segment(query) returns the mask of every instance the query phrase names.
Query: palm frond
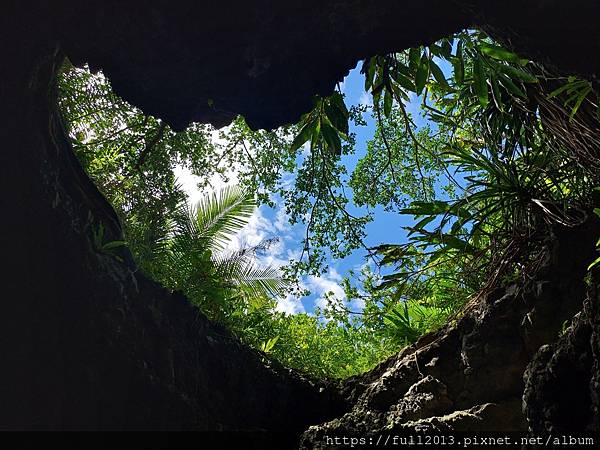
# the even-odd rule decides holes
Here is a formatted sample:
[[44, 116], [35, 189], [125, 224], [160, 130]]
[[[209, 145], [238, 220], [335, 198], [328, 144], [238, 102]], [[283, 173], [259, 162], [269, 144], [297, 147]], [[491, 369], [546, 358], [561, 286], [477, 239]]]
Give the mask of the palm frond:
[[259, 267], [250, 261], [245, 266], [241, 267], [241, 275], [236, 281], [239, 287], [254, 295], [266, 295], [274, 297], [283, 295], [288, 284], [282, 279], [280, 271], [276, 268], [270, 266], [264, 267]]
[[231, 238], [247, 225], [257, 205], [253, 196], [237, 186], [228, 186], [220, 190], [206, 195], [194, 206], [189, 209], [185, 228], [185, 232], [207, 243], [207, 247], [219, 251], [223, 250]]
[[240, 288], [253, 296], [278, 296], [283, 294], [287, 286], [286, 282], [282, 277], [279, 269], [269, 266], [260, 266], [255, 264], [254, 260], [256, 248], [261, 246], [243, 248], [234, 252], [224, 253], [214, 255], [212, 260], [217, 273], [230, 283]]

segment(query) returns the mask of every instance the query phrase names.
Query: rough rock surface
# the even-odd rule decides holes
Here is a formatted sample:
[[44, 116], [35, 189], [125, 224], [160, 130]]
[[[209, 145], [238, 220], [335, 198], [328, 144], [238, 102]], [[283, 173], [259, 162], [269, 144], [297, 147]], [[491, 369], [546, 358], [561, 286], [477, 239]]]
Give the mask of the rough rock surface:
[[[587, 264], [593, 257], [593, 245], [600, 230], [600, 220], [593, 218], [576, 229], [556, 229], [556, 235], [547, 238], [541, 267], [533, 280], [499, 289], [487, 295], [470, 314], [436, 334], [425, 336], [418, 342], [387, 361], [370, 373], [350, 381], [346, 387], [348, 397], [352, 399], [353, 408], [342, 416], [326, 423], [310, 427], [303, 435], [302, 448], [325, 448], [325, 436], [341, 436], [372, 437], [384, 433], [401, 433], [408, 430], [451, 431], [527, 431], [527, 423], [521, 409], [521, 398], [524, 390], [523, 373], [528, 363], [541, 346], [555, 341], [565, 320], [572, 317], [581, 309], [586, 290], [584, 279]], [[538, 377], [533, 377], [534, 386]]]
[[[341, 417], [307, 433], [305, 442], [325, 429], [358, 428], [359, 412], [373, 413], [367, 421], [377, 427], [427, 420], [456, 427], [486, 426], [498, 411], [510, 411], [512, 428], [523, 426], [515, 405], [524, 387], [520, 375], [539, 345], [551, 342], [561, 326], [559, 318], [575, 314], [583, 297], [582, 274], [593, 247], [592, 231], [560, 238], [558, 252], [568, 252], [562, 262], [548, 265], [549, 274], [525, 289], [508, 289], [491, 294], [479, 314], [464, 319], [455, 327], [398, 355], [363, 377], [350, 381], [341, 392], [355, 408], [344, 416], [345, 406], [334, 390], [325, 390], [284, 369], [265, 366], [257, 353], [248, 350], [196, 312], [181, 296], [173, 295], [148, 280], [131, 265], [127, 254], [105, 255], [91, 237], [96, 227], [103, 223], [108, 241], [121, 235], [114, 212], [83, 173], [67, 145], [52, 103], [52, 78], [63, 56], [104, 69], [122, 97], [179, 128], [194, 120], [223, 124], [241, 112], [254, 127], [272, 127], [296, 119], [311, 106], [311, 94], [328, 92], [360, 58], [427, 42], [471, 24], [481, 25], [522, 52], [535, 55], [566, 70], [592, 76], [600, 72], [599, 54], [598, 1], [518, 0], [503, 1], [473, 0], [405, 2], [394, 0], [309, 0], [302, 2], [115, 1], [93, 2], [3, 1], [0, 29], [3, 62], [0, 66], [0, 134], [1, 242], [4, 256], [0, 322], [0, 427], [14, 429], [276, 429], [298, 433], [306, 426]], [[538, 418], [548, 416], [560, 426], [562, 403], [548, 404], [558, 378], [545, 374], [545, 366], [555, 364], [550, 352], [573, 356], [581, 349], [598, 349], [598, 311], [590, 306], [560, 345], [542, 351], [530, 370], [527, 415], [533, 428], [550, 427]], [[582, 377], [591, 387], [589, 424], [597, 420], [598, 355], [591, 350], [580, 361]], [[520, 322], [529, 313], [532, 320], [528, 326]], [[545, 380], [536, 388], [536, 373]]]
[[589, 295], [584, 304], [583, 310], [578, 313], [559, 341], [553, 344], [543, 346], [537, 353], [525, 372], [524, 408], [530, 430], [537, 436], [560, 435], [575, 432], [600, 432], [600, 301], [597, 280], [591, 286]]
[[223, 126], [238, 114], [243, 114], [252, 127], [267, 128], [294, 121], [311, 107], [313, 94], [327, 94], [361, 58], [426, 43], [472, 25], [482, 26], [520, 51], [555, 65], [566, 71], [592, 75], [600, 72], [600, 61], [587, 57], [600, 51], [600, 32], [594, 19], [600, 16], [600, 5], [592, 0], [428, 0], [424, 1], [370, 0], [305, 0], [301, 2], [241, 1], [127, 1], [80, 2], [64, 1], [60, 2], [7, 2], [4, 15], [10, 22], [9, 30], [22, 25], [24, 32], [59, 41], [63, 50], [77, 65], [86, 62], [105, 71], [118, 94], [148, 113], [166, 119], [176, 130], [195, 120]]

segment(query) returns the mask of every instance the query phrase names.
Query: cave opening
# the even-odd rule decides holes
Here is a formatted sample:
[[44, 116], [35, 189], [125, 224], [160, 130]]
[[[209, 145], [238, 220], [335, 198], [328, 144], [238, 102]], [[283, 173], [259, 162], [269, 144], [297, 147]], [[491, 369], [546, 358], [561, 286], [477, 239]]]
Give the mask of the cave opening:
[[[586, 222], [597, 177], [594, 156], [575, 154], [567, 136], [556, 137], [563, 126], [571, 136], [593, 119], [597, 101], [591, 83], [582, 78], [555, 75], [543, 66], [506, 49], [483, 32], [469, 29], [423, 46], [365, 59], [340, 82], [330, 97], [315, 97], [313, 107], [298, 123], [271, 131], [250, 129], [241, 115], [223, 130], [196, 123], [176, 133], [164, 121], [145, 114], [116, 95], [103, 72], [92, 73], [88, 66], [74, 68], [67, 58], [58, 80], [58, 102], [71, 144], [86, 171], [118, 213], [124, 239], [106, 240], [102, 222], [91, 227], [95, 249], [121, 260], [117, 250], [127, 248], [141, 272], [173, 291], [180, 291], [210, 319], [224, 325], [247, 344], [283, 364], [316, 379], [343, 379], [366, 372], [406, 347], [458, 320], [496, 289], [533, 278], [545, 255], [540, 249], [555, 226], [574, 227]], [[556, 319], [564, 326], [575, 313], [568, 308]], [[220, 108], [210, 99], [209, 108]]]
[[[294, 64], [298, 81], [281, 69], [290, 58], [282, 44], [280, 59], [265, 51], [261, 40], [254, 41], [215, 74], [200, 78], [184, 74], [186, 64], [199, 66], [185, 39], [166, 57], [171, 69], [156, 68], [151, 51], [132, 52], [129, 66], [107, 37], [107, 47], [95, 46], [83, 29], [78, 43], [61, 36], [61, 46], [35, 48], [36, 62], [16, 54], [22, 77], [11, 75], [3, 88], [16, 87], [8, 98], [23, 98], [14, 115], [23, 151], [7, 159], [7, 181], [18, 195], [7, 200], [16, 212], [5, 224], [16, 238], [7, 247], [17, 257], [9, 275], [8, 293], [23, 300], [8, 311], [7, 342], [19, 343], [11, 350], [6, 379], [25, 381], [7, 394], [3, 428], [287, 430], [308, 449], [323, 445], [325, 435], [347, 432], [371, 437], [384, 428], [404, 432], [421, 426], [434, 431], [512, 430], [537, 434], [597, 429], [597, 345], [595, 267], [598, 226], [596, 215], [598, 99], [590, 66], [540, 45], [543, 61], [564, 62], [564, 72], [527, 58], [538, 44], [497, 31], [507, 17], [492, 7], [482, 8], [481, 15], [451, 14], [432, 31], [395, 44], [381, 37], [342, 56], [337, 39], [332, 39], [331, 70], [318, 82], [314, 66]], [[176, 179], [183, 174], [205, 187], [215, 174], [230, 177], [234, 167], [239, 188], [217, 190], [192, 209]], [[390, 24], [374, 20], [374, 30], [338, 11], [340, 21], [330, 24], [343, 36], [377, 35]], [[310, 300], [321, 309], [299, 315], [287, 286], [320, 288], [322, 296]], [[194, 36], [186, 21], [164, 12], [138, 19], [157, 24], [157, 36], [177, 35], [172, 24], [182, 23], [182, 35]], [[377, 262], [354, 264], [347, 277], [333, 262], [357, 251]], [[575, 419], [564, 411], [564, 393], [586, 400]], [[255, 224], [251, 242], [235, 247], [229, 243], [246, 223]], [[159, 119], [146, 115], [115, 95], [97, 68], [105, 69], [117, 92]], [[365, 228], [383, 218], [382, 239], [374, 242]], [[282, 255], [291, 257], [283, 280], [270, 263], [282, 263]], [[363, 63], [341, 82], [346, 69], [359, 57]], [[60, 113], [51, 101], [53, 86], [58, 88]], [[38, 276], [38, 283], [22, 282], [26, 271]], [[65, 54], [74, 59], [76, 67], [60, 66]], [[219, 131], [191, 120], [229, 126]], [[329, 59], [317, 51], [310, 61], [321, 61]], [[280, 207], [269, 215], [255, 208]], [[92, 72], [83, 65], [90, 50]], [[168, 70], [183, 77], [174, 84]], [[524, 33], [517, 22], [509, 33]], [[465, 27], [481, 19], [483, 28]], [[133, 38], [131, 48], [147, 48]], [[574, 373], [559, 369], [575, 363]], [[572, 383], [560, 392], [560, 382]]]

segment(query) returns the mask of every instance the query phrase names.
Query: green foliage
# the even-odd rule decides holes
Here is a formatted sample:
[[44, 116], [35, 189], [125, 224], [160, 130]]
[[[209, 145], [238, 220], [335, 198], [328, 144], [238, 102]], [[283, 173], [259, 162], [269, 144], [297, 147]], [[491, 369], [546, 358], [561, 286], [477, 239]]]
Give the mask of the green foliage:
[[[295, 167], [296, 151], [289, 150], [293, 137], [287, 128], [271, 132], [251, 132], [241, 117], [219, 133], [206, 126], [194, 124], [184, 132], [175, 134], [168, 127], [127, 104], [114, 94], [105, 78], [86, 69], [71, 68], [64, 71], [59, 83], [60, 104], [74, 149], [85, 169], [113, 205], [123, 221], [126, 242], [140, 268], [167, 287], [182, 291], [211, 318], [225, 324], [243, 340], [284, 363], [315, 376], [344, 377], [367, 370], [392, 351], [385, 342], [357, 324], [332, 321], [319, 312], [315, 316], [299, 315], [290, 316], [276, 311], [275, 297], [282, 295], [287, 286], [275, 268], [259, 266], [255, 262], [255, 253], [264, 251], [273, 241], [237, 250], [227, 250], [228, 242], [246, 223], [256, 206], [255, 193], [261, 201], [269, 203], [268, 187], [273, 189], [283, 170], [291, 171]], [[199, 188], [206, 187], [214, 174], [226, 179], [229, 167], [241, 167], [238, 177], [246, 188], [228, 188], [205, 197], [198, 205], [187, 207], [181, 188], [174, 183], [176, 166], [189, 168], [200, 180]], [[324, 126], [344, 132], [347, 111], [339, 98], [320, 103], [322, 117], [315, 119]], [[117, 243], [105, 242], [103, 228], [98, 228], [92, 237], [99, 251], [109, 251]], [[335, 139], [322, 145], [325, 153], [333, 155], [340, 150]], [[320, 158], [319, 165], [329, 164], [329, 158]]]
[[185, 194], [175, 183], [174, 167], [178, 164], [190, 166], [201, 172], [203, 164], [208, 164], [193, 149], [212, 146], [208, 127], [198, 126], [183, 135], [176, 135], [162, 122], [144, 115], [114, 94], [107, 80], [100, 74], [92, 74], [87, 68], [64, 70], [58, 84], [60, 105], [74, 150], [88, 174], [113, 206], [121, 218], [128, 244], [135, 256], [148, 250], [148, 246], [164, 233], [165, 222], [185, 199]]
[[333, 314], [342, 321], [331, 319], [331, 313], [326, 314], [322, 311], [316, 311], [315, 315], [301, 314], [288, 315], [266, 309], [261, 314], [258, 310], [248, 311], [238, 322], [239, 333], [244, 336], [244, 340], [289, 367], [293, 367], [319, 378], [344, 378], [361, 373], [372, 368], [384, 358], [394, 353], [398, 347], [387, 337], [348, 319], [348, 314]]
[[292, 143], [290, 149], [292, 151], [297, 151], [305, 142], [310, 142], [311, 147], [322, 145], [328, 151], [335, 155], [340, 156], [342, 149], [342, 139], [347, 141], [349, 128], [348, 124], [349, 112], [340, 93], [336, 92], [327, 98], [316, 98], [314, 109], [302, 118], [299, 131]]
[[[591, 271], [592, 269], [600, 264], [600, 257], [597, 257], [588, 267], [588, 271]], [[595, 214], [600, 217], [600, 209], [598, 208], [594, 208], [593, 210], [594, 214]], [[600, 251], [600, 238], [596, 243], [596, 247], [597, 251]], [[595, 190], [600, 190], [599, 188], [595, 188]]]
[[[538, 80], [544, 72], [528, 61], [495, 44], [479, 31], [466, 31], [431, 45], [397, 54], [373, 57], [365, 61], [366, 87], [372, 89], [375, 109], [379, 119], [377, 134], [355, 179], [353, 188], [360, 201], [387, 202], [387, 209], [414, 216], [415, 224], [408, 227], [409, 239], [405, 244], [381, 245], [375, 249], [382, 257], [382, 264], [395, 266], [398, 270], [383, 277], [381, 288], [394, 289], [393, 298], [406, 298], [394, 315], [394, 325], [408, 324], [408, 309], [419, 297], [415, 292], [427, 285], [434, 287], [445, 285], [455, 292], [456, 302], [450, 312], [455, 311], [484, 285], [514, 274], [514, 266], [525, 257], [531, 235], [551, 223], [571, 224], [576, 221], [571, 212], [589, 196], [591, 176], [553, 136], [547, 134], [542, 120], [532, 104], [538, 96], [545, 95]], [[571, 84], [545, 96], [551, 98], [568, 90], [575, 115], [578, 102], [590, 94], [589, 83], [570, 80]], [[411, 94], [421, 96], [423, 114], [431, 127], [418, 130], [405, 108]], [[400, 176], [393, 178], [381, 169], [370, 179], [362, 173], [377, 165], [372, 156], [373, 148], [384, 163], [377, 164], [392, 173], [395, 165]], [[432, 181], [444, 172], [449, 184], [437, 190], [446, 193], [446, 199], [434, 199]], [[439, 65], [453, 68], [447, 78]], [[412, 201], [408, 207], [401, 201], [406, 194]], [[399, 148], [404, 148], [401, 161], [396, 162]], [[416, 184], [416, 179], [422, 182], [421, 189]]]
[[105, 229], [103, 223], [97, 223], [92, 232], [92, 244], [94, 248], [97, 252], [106, 254], [110, 255], [120, 261], [122, 261], [122, 259], [119, 255], [115, 253], [115, 250], [120, 248], [126, 245], [125, 241], [121, 240], [106, 240], [105, 235]]
[[[366, 154], [360, 159], [350, 177], [348, 184], [352, 190], [354, 205], [374, 208], [378, 205], [382, 205], [386, 211], [396, 211], [406, 206], [411, 201], [422, 201], [435, 197], [436, 183], [443, 175], [444, 170], [437, 155], [445, 144], [434, 136], [430, 128], [426, 127], [418, 131], [416, 138], [430, 149], [431, 153], [422, 154], [413, 141], [404, 131], [401, 114], [398, 108], [393, 108], [389, 118], [382, 119], [372, 140], [368, 142]], [[438, 188], [443, 190], [449, 195], [453, 195], [453, 185], [449, 184]]]
[[204, 196], [194, 207], [182, 206], [174, 217], [164, 235], [156, 237], [155, 241], [151, 246], [153, 251], [144, 253], [152, 257], [140, 260], [140, 266], [170, 289], [182, 291], [211, 318], [225, 323], [241, 302], [282, 294], [285, 289], [285, 283], [276, 269], [271, 267], [260, 267], [254, 264], [255, 253], [268, 247], [269, 242], [264, 242], [252, 247], [247, 247], [237, 250], [227, 250], [227, 245], [231, 237], [236, 235], [248, 222], [256, 207], [254, 196], [245, 192], [238, 187], [230, 186]]
[[596, 100], [596, 111], [599, 118], [600, 118], [600, 98], [593, 88], [591, 83], [587, 80], [580, 79], [574, 76], [570, 76], [563, 85], [551, 92], [548, 97], [550, 99], [557, 97], [564, 97], [564, 106], [570, 109], [569, 119], [573, 120], [579, 109], [585, 100], [590, 97], [594, 96]]
[[[545, 69], [495, 43], [481, 31], [466, 30], [429, 45], [364, 60], [365, 90], [373, 95], [373, 105], [346, 106], [342, 92], [314, 99], [314, 106], [297, 124], [272, 131], [250, 131], [242, 117], [220, 132], [198, 124], [177, 135], [159, 120], [145, 116], [113, 94], [105, 78], [80, 68], [66, 71], [60, 83], [61, 103], [75, 150], [88, 173], [115, 207], [124, 222], [126, 240], [141, 268], [168, 287], [182, 291], [212, 319], [222, 322], [247, 343], [287, 365], [320, 377], [346, 377], [368, 369], [395, 351], [453, 320], [465, 305], [481, 289], [526, 273], [536, 234], [555, 224], [574, 225], [581, 207], [587, 204], [597, 176], [555, 135], [539, 104], [553, 102], [568, 110], [567, 118], [574, 123], [598, 96], [586, 79], [551, 77]], [[245, 225], [258, 204], [284, 206], [290, 224], [305, 224], [301, 256], [284, 268], [284, 279], [276, 269], [257, 265], [255, 256], [273, 242], [228, 252], [228, 241]], [[362, 248], [371, 260], [357, 273], [352, 272], [342, 282], [346, 301], [327, 295], [327, 307], [308, 314], [287, 315], [277, 311], [277, 299], [290, 294], [290, 283], [307, 274], [316, 276], [326, 271], [330, 259], [343, 258]], [[241, 188], [229, 188], [205, 197], [199, 205], [189, 208], [173, 174], [179, 165], [201, 178], [199, 188], [206, 188], [215, 175], [226, 180], [233, 167]], [[372, 248], [365, 244], [365, 227], [380, 207], [402, 219], [409, 236], [405, 242], [387, 242]], [[377, 120], [376, 132], [364, 151], [357, 148], [353, 126], [365, 126], [368, 113]], [[97, 231], [98, 248], [108, 251], [110, 246]], [[351, 170], [348, 159], [358, 160]]]
[[441, 325], [440, 320], [442, 312], [439, 308], [423, 306], [413, 301], [405, 301], [407, 302], [396, 303], [387, 314], [383, 315], [388, 334], [401, 346], [411, 344], [415, 342], [423, 335]]

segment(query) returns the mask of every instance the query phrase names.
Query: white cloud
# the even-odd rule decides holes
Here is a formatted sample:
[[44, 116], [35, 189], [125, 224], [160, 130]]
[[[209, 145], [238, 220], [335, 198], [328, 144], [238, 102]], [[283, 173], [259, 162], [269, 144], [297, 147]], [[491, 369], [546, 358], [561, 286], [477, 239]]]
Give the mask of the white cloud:
[[277, 299], [277, 305], [275, 309], [277, 311], [283, 312], [290, 315], [295, 314], [304, 313], [306, 312], [304, 306], [301, 301], [292, 295], [289, 295], [284, 298]]
[[356, 298], [349, 302], [348, 305], [351, 311], [356, 312], [361, 312], [365, 307], [365, 301], [361, 298]]
[[288, 231], [288, 220], [285, 208], [281, 207], [280, 206], [276, 213], [276, 216], [274, 225], [278, 232], [284, 232]]
[[258, 244], [262, 241], [273, 236], [275, 229], [272, 223], [264, 217], [261, 208], [256, 208], [245, 227], [231, 240], [231, 248], [234, 249], [240, 248], [244, 246], [253, 246]]
[[338, 300], [343, 301], [347, 298], [343, 289], [339, 283], [341, 282], [342, 278], [340, 274], [332, 267], [327, 274], [323, 274], [319, 277], [313, 276], [309, 276], [306, 281], [307, 286], [316, 297], [315, 306], [323, 309], [328, 305], [324, 294], [332, 293]]
[[287, 249], [286, 254], [289, 259], [299, 259], [302, 253], [301, 249], [299, 248], [295, 248], [297, 249]]
[[176, 177], [176, 183], [180, 185], [188, 197], [188, 201], [191, 205], [195, 204], [202, 198], [205, 193], [199, 190], [197, 186], [199, 178], [191, 173], [191, 170], [182, 166], [175, 166], [174, 173]]
[[409, 92], [409, 100], [406, 104], [406, 109], [408, 113], [412, 115], [413, 119], [419, 118], [422, 114], [420, 99], [414, 92]]
[[359, 104], [365, 106], [369, 106], [369, 107], [373, 106], [373, 98], [371, 94], [363, 90], [362, 94], [360, 96], [359, 100]]

